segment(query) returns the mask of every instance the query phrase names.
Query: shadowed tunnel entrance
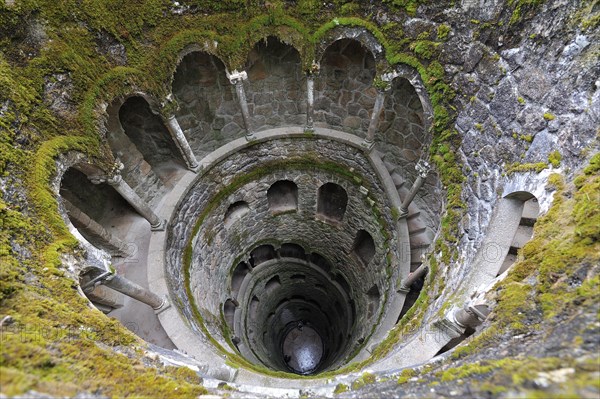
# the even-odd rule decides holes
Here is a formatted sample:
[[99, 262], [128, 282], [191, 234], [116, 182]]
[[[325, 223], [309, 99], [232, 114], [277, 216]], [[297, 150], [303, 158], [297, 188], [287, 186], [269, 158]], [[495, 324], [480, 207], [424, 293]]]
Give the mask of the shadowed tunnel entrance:
[[231, 284], [240, 303], [231, 301], [225, 304], [224, 313], [234, 332], [234, 342], [242, 352], [249, 351], [249, 356], [254, 357], [261, 363], [270, 368], [302, 374], [311, 374], [327, 368], [338, 359], [349, 346], [355, 319], [355, 308], [349, 284], [342, 274], [331, 275], [332, 266], [329, 261], [317, 253], [306, 254], [301, 246], [287, 242], [276, 252], [271, 245], [260, 245], [251, 252], [250, 264], [240, 264], [234, 271]]

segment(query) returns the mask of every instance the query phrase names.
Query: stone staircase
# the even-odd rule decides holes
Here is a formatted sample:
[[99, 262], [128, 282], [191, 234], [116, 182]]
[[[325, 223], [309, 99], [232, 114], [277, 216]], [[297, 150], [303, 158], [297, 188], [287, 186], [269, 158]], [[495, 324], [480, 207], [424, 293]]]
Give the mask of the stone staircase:
[[509, 251], [498, 273], [498, 276], [504, 272], [517, 261], [518, 251], [533, 237], [533, 226], [538, 218], [539, 208], [536, 202], [530, 200], [525, 202], [522, 215], [516, 232], [511, 243]]
[[[426, 252], [433, 240], [435, 234], [433, 230], [427, 226], [422, 215], [422, 213], [414, 200], [408, 207], [407, 225], [408, 225], [410, 249], [410, 268], [411, 272], [417, 269], [422, 263], [421, 256]], [[401, 200], [405, 198], [411, 188], [412, 182], [406, 180], [397, 172], [400, 168], [396, 165], [384, 159], [385, 155], [380, 152], [375, 150], [377, 154], [383, 161], [384, 165], [391, 177]]]

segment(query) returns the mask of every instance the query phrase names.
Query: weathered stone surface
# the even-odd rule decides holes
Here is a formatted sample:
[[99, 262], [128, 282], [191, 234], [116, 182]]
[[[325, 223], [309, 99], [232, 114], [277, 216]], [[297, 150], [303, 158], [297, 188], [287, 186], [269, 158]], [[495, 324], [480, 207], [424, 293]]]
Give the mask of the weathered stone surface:
[[341, 130], [359, 135], [365, 135], [363, 126], [369, 122], [364, 120], [359, 123], [357, 119], [352, 118], [348, 119], [349, 116], [357, 116], [361, 118], [368, 118], [373, 107], [376, 91], [372, 84], [375, 73], [375, 67], [372, 54], [358, 43], [350, 40], [340, 40], [328, 47], [323, 57], [321, 69], [315, 83], [315, 121], [318, 125], [323, 123]]
[[60, 73], [45, 77], [44, 92], [44, 98], [49, 108], [59, 116], [64, 118], [68, 118], [76, 111], [76, 105], [72, 98], [73, 84], [71, 77], [69, 73]]
[[463, 66], [465, 72], [472, 72], [476, 67], [482, 58], [484, 54], [484, 46], [478, 42], [474, 42], [470, 47], [464, 55], [464, 59]]
[[494, 117], [503, 127], [507, 127], [512, 119], [514, 118], [519, 106], [516, 93], [516, 88], [510, 79], [504, 79], [500, 84], [495, 92], [494, 98], [490, 104], [490, 111]]

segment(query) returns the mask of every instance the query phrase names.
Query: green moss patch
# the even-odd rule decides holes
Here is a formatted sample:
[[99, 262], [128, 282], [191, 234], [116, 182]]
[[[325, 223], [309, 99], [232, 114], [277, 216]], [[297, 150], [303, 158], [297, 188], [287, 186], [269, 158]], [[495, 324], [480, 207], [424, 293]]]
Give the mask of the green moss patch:
[[[549, 211], [538, 219], [534, 227], [534, 236], [522, 249], [519, 254], [519, 260], [512, 267], [506, 279], [497, 285], [497, 305], [490, 317], [492, 326], [485, 330], [468, 344], [455, 350], [453, 356], [457, 358], [471, 354], [488, 343], [494, 342], [495, 337], [505, 332], [513, 334], [524, 331], [527, 315], [540, 311], [543, 319], [535, 322], [555, 323], [559, 315], [575, 311], [579, 307], [590, 306], [600, 300], [597, 271], [591, 268], [600, 264], [600, 235], [598, 227], [600, 223], [600, 174], [597, 173], [600, 162], [600, 153], [591, 158], [589, 166], [575, 179], [575, 183], [565, 183], [560, 175], [554, 174], [549, 178], [555, 190], [553, 204]], [[573, 284], [574, 275], [580, 276], [575, 281], [583, 279], [579, 284]]]

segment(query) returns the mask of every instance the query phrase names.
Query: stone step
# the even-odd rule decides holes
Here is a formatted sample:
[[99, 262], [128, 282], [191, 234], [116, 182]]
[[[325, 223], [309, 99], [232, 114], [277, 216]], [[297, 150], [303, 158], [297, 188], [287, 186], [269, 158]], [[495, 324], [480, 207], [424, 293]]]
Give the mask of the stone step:
[[[423, 221], [418, 217], [410, 217], [412, 218], [407, 218], [407, 222], [408, 230], [410, 234], [414, 233], [418, 233], [424, 231], [427, 227]], [[418, 215], [421, 213], [419, 212], [414, 213]]]
[[390, 162], [384, 160], [383, 163], [386, 168], [391, 175], [396, 168], [396, 165]]
[[409, 227], [409, 236], [412, 236], [417, 235], [426, 231], [427, 228], [425, 227], [420, 227], [422, 228], [418, 228], [411, 230]]
[[410, 246], [411, 251], [418, 251], [416, 250], [424, 251], [428, 249], [431, 244], [431, 242], [425, 240], [420, 237], [419, 236], [418, 240], [412, 241], [411, 239]]
[[525, 202], [522, 214], [522, 218], [531, 219], [537, 219], [539, 214], [539, 205], [537, 201], [532, 199]]
[[421, 255], [427, 252], [428, 246], [427, 247], [419, 248], [412, 250], [411, 251], [411, 264], [420, 263], [422, 262]]
[[421, 266], [422, 262], [418, 261], [420, 262], [411, 262], [410, 265], [410, 272], [414, 272], [416, 270]]
[[512, 247], [521, 248], [530, 240], [533, 234], [533, 227], [523, 225], [519, 225], [516, 232], [511, 245]]
[[414, 202], [410, 204], [408, 208], [408, 212], [407, 219], [413, 219], [418, 216], [413, 216], [416, 215], [420, 216], [420, 210]]
[[393, 182], [396, 188], [397, 190], [405, 184], [405, 179], [400, 175], [396, 173], [392, 173], [391, 176]]
[[426, 230], [420, 233], [409, 236], [411, 251], [413, 251], [417, 249], [421, 249], [426, 248], [431, 244], [432, 240], [431, 234], [427, 228]]
[[420, 211], [419, 211], [412, 213], [407, 216], [407, 221], [419, 218], [420, 214], [421, 214]]

